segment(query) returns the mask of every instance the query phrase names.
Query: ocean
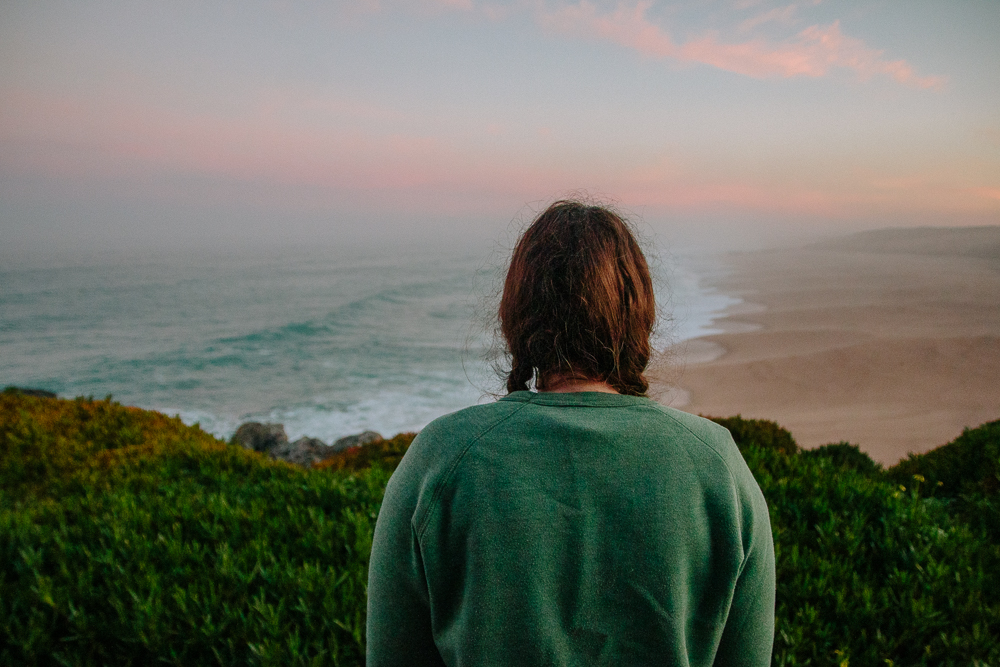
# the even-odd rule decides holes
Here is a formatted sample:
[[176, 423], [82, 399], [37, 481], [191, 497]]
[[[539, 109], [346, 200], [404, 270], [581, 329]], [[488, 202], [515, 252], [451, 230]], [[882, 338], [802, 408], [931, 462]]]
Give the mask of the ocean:
[[[418, 430], [438, 416], [493, 397], [503, 385], [484, 358], [491, 339], [487, 314], [494, 304], [501, 261], [471, 252], [450, 251], [402, 253], [354, 252], [350, 254], [300, 248], [267, 253], [189, 254], [130, 261], [101, 261], [37, 268], [0, 267], [0, 384], [51, 390], [64, 397], [111, 395], [121, 403], [164, 412], [226, 439], [245, 421], [281, 422], [292, 440], [304, 435], [329, 441], [368, 429], [387, 435]], [[739, 300], [707, 286], [722, 264], [708, 255], [676, 252], [657, 273], [658, 298], [673, 319], [656, 337], [658, 347], [713, 332], [712, 319]]]

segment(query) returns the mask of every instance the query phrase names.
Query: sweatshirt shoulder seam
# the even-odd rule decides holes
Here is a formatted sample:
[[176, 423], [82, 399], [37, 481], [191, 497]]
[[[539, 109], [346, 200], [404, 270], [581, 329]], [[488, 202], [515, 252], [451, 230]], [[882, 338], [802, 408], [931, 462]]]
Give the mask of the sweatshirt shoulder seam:
[[[736, 476], [733, 472], [726, 458], [714, 445], [694, 431], [689, 426], [666, 411], [658, 408], [654, 408], [661, 414], [680, 426], [712, 451], [722, 462], [729, 476], [732, 487], [738, 503], [742, 503], [742, 494]], [[743, 517], [741, 508], [737, 508], [740, 510], [736, 512], [740, 535], [744, 535]], [[744, 560], [740, 567], [742, 569], [749, 555], [750, 549], [744, 555]]]
[[447, 471], [438, 481], [422, 518], [416, 522], [417, 539], [421, 540], [436, 506], [444, 489], [454, 472], [469, 450], [486, 435], [502, 423], [515, 415], [531, 403], [525, 402], [509, 413], [501, 417], [473, 436], [454, 459]]

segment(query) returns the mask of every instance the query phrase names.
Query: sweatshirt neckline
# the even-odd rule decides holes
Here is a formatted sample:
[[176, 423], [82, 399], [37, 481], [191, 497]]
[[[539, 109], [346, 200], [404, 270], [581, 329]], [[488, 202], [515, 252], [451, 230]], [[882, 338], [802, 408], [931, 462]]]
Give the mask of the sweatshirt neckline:
[[536, 392], [521, 390], [509, 394], [499, 400], [506, 401], [512, 401], [550, 406], [581, 407], [625, 407], [647, 402], [649, 398], [618, 394], [614, 394], [602, 392], [572, 392], [568, 393], [550, 392]]

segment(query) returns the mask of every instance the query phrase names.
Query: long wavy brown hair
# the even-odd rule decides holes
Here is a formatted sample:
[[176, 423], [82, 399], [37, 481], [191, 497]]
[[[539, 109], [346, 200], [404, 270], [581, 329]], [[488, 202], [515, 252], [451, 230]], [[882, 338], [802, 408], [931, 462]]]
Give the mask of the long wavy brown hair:
[[511, 366], [507, 378], [507, 392], [529, 389], [533, 377], [539, 390], [559, 380], [572, 379], [605, 382], [621, 394], [644, 396], [649, 386], [644, 374], [653, 352], [649, 340], [657, 317], [651, 274], [644, 256], [625, 219], [605, 207], [564, 200], [553, 203], [531, 223], [516, 244], [504, 284], [499, 310], [500, 327], [510, 355]]

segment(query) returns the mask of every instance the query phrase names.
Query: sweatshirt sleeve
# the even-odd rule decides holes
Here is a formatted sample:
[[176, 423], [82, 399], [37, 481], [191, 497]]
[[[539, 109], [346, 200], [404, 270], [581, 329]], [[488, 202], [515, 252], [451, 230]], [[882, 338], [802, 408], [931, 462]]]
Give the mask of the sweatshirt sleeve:
[[369, 567], [367, 621], [367, 665], [371, 667], [443, 665], [433, 639], [428, 593], [418, 541], [411, 522], [415, 511], [417, 490], [402, 465], [390, 480], [376, 524]]
[[775, 565], [773, 541], [768, 510], [764, 499], [755, 481], [753, 486], [746, 490], [750, 512], [744, 512], [745, 521], [751, 526], [748, 546], [742, 571], [736, 583], [732, 602], [715, 661], [717, 665], [756, 667], [770, 666], [774, 635], [775, 577]]

